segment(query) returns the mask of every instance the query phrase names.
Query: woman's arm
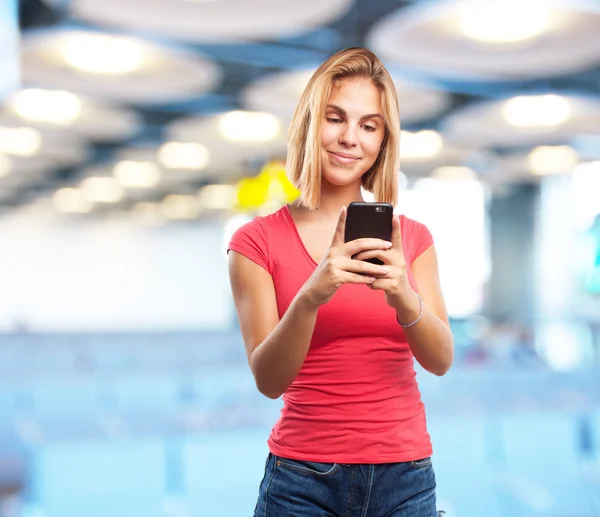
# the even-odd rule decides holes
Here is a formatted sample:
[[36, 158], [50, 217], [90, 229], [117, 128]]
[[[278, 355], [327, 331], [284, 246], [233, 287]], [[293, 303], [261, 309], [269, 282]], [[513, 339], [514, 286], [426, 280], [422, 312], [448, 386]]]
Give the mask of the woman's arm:
[[301, 294], [297, 295], [280, 321], [277, 307], [275, 291], [271, 275], [263, 268], [237, 252], [229, 251], [229, 268], [232, 291], [250, 368], [254, 376], [258, 390], [267, 397], [274, 399], [279, 398], [291, 384], [299, 372], [308, 352], [316, 320], [318, 306], [308, 303]]
[[[437, 255], [433, 244], [413, 261], [411, 268], [419, 293], [422, 297], [424, 306], [422, 318], [417, 324], [403, 329], [406, 338], [416, 359], [423, 368], [430, 372], [440, 376], [445, 374], [453, 364], [454, 350], [454, 343], [445, 303], [441, 289], [439, 278]], [[406, 324], [410, 323], [418, 318], [420, 311], [420, 303], [415, 292], [410, 307], [397, 308], [401, 323]]]

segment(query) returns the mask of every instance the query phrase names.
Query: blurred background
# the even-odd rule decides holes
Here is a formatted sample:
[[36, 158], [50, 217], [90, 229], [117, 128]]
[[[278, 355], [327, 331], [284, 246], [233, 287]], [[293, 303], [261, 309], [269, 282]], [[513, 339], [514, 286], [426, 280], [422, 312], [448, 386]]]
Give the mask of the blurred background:
[[265, 442], [281, 406], [257, 393], [247, 366], [229, 288], [225, 249], [233, 230], [256, 215], [270, 213], [298, 195], [285, 176], [286, 130], [297, 100], [313, 69], [333, 52], [349, 46], [365, 46], [376, 52], [394, 76], [400, 100], [403, 130], [399, 211], [428, 225], [434, 236], [456, 343], [456, 362], [442, 379], [417, 370], [433, 440], [439, 504], [448, 517], [489, 516], [591, 517], [600, 515], [600, 2], [589, 0], [465, 0], [461, 1], [313, 0], [0, 0], [0, 516], [5, 517], [235, 517], [252, 515], [267, 452]]

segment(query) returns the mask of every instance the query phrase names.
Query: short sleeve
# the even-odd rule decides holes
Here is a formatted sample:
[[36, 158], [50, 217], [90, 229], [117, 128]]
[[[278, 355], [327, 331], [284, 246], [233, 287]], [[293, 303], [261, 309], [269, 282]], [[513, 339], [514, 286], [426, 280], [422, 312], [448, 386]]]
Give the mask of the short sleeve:
[[417, 221], [413, 221], [414, 229], [414, 239], [415, 243], [413, 256], [412, 261], [416, 259], [434, 243], [433, 238], [427, 226]]
[[267, 272], [271, 273], [270, 263], [268, 254], [266, 233], [264, 227], [259, 218], [255, 218], [238, 229], [232, 237], [227, 249], [227, 253], [231, 250], [236, 251], [265, 269]]
[[401, 214], [400, 219], [402, 231], [403, 247], [406, 260], [410, 264], [433, 244], [433, 238], [428, 228], [423, 224], [419, 222], [402, 215]]

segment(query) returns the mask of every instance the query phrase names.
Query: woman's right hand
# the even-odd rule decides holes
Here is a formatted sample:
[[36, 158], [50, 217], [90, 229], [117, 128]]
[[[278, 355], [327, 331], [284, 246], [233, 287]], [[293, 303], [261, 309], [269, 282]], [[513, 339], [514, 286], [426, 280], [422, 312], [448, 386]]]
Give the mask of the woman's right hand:
[[363, 238], [344, 243], [346, 216], [346, 206], [340, 213], [331, 245], [323, 258], [314, 272], [304, 285], [301, 293], [311, 305], [318, 306], [325, 304], [330, 300], [341, 285], [346, 283], [363, 284], [371, 284], [379, 277], [385, 275], [388, 270], [385, 266], [380, 266], [361, 260], [351, 258], [362, 251], [381, 249], [385, 250], [391, 247], [392, 243], [377, 238]]

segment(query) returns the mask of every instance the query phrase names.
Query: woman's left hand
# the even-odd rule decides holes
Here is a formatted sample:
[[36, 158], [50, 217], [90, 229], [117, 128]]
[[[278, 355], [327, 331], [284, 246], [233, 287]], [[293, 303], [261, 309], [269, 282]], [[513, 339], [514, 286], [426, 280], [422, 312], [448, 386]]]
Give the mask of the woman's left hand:
[[384, 275], [378, 276], [374, 283], [369, 284], [370, 289], [380, 290], [384, 291], [388, 305], [395, 309], [400, 315], [404, 312], [414, 310], [419, 304], [418, 298], [415, 292], [411, 287], [409, 282], [407, 268], [402, 245], [402, 239], [399, 218], [394, 216], [392, 222], [392, 247], [386, 250], [370, 250], [359, 253], [354, 258], [360, 260], [365, 260], [371, 258], [379, 258], [383, 263], [383, 267], [387, 267], [388, 271]]

